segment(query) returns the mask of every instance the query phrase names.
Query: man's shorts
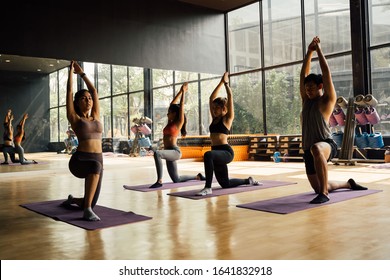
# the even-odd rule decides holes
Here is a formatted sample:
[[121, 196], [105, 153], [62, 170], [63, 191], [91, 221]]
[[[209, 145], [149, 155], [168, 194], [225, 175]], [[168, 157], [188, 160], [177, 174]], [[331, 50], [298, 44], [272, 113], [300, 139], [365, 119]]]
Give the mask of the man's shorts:
[[[307, 175], [311, 175], [316, 174], [315, 166], [314, 163], [314, 159], [310, 151], [310, 149], [306, 150], [304, 150], [304, 156], [303, 156], [305, 163], [306, 173]], [[331, 147], [331, 152], [329, 158], [328, 157], [328, 162], [337, 155], [337, 146], [336, 142], [332, 139], [326, 139], [321, 142], [324, 142], [329, 143]]]

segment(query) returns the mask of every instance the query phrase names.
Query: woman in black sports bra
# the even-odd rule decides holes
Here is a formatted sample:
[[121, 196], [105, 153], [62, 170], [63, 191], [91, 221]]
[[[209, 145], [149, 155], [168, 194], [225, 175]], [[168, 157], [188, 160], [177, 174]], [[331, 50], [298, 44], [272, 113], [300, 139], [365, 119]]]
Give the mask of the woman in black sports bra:
[[[229, 83], [229, 79], [228, 72], [225, 72], [221, 80], [210, 96], [209, 101], [210, 111], [212, 118], [212, 122], [209, 127], [211, 142], [211, 151], [206, 152], [204, 155], [204, 162], [206, 181], [205, 186], [197, 195], [202, 196], [207, 195], [212, 193], [211, 185], [212, 183], [213, 174], [214, 172], [218, 182], [222, 188], [229, 188], [236, 187], [240, 185], [256, 185], [260, 184], [251, 177], [244, 179], [229, 179], [227, 164], [231, 162], [234, 158], [234, 151], [228, 143], [228, 135], [234, 119], [234, 110], [232, 92]], [[222, 97], [218, 97], [219, 92], [223, 85], [226, 87], [227, 98]]]

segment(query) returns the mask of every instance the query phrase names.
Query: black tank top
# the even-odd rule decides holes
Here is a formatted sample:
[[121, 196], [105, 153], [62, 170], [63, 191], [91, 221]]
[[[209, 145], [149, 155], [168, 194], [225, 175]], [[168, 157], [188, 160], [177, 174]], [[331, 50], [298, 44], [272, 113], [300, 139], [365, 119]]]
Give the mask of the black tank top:
[[226, 135], [230, 134], [230, 130], [226, 128], [226, 127], [223, 122], [223, 118], [220, 118], [219, 122], [215, 123], [214, 124], [214, 119], [213, 122], [210, 124], [209, 129], [210, 133], [219, 133], [226, 134]]

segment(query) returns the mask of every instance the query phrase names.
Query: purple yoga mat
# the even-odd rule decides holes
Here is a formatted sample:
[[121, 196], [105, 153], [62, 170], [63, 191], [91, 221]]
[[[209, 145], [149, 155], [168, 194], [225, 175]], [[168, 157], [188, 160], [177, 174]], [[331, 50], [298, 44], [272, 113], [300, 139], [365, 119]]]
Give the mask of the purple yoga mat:
[[203, 196], [199, 196], [195, 195], [203, 188], [201, 188], [194, 190], [185, 191], [172, 193], [168, 193], [168, 195], [181, 197], [191, 199], [197, 200], [206, 198], [238, 193], [257, 190], [275, 187], [287, 185], [296, 184], [292, 182], [276, 181], [268, 180], [263, 180], [258, 182], [263, 185], [253, 185], [255, 186], [248, 185], [244, 185], [232, 188], [222, 188], [220, 187], [212, 188], [212, 194], [207, 195]]
[[23, 164], [23, 165], [19, 163], [13, 163], [9, 161], [8, 164], [1, 164], [1, 166], [24, 166], [33, 165], [42, 164], [46, 164], [49, 162], [38, 162], [27, 164]]
[[[132, 190], [144, 192], [149, 192], [153, 191], [170, 189], [190, 186], [201, 185], [205, 183], [205, 181], [195, 180], [191, 180], [189, 181], [176, 183], [170, 182], [163, 183], [163, 186], [159, 188], [149, 188], [153, 183], [146, 184], [142, 185], [131, 186], [127, 185], [123, 185], [123, 189], [124, 188], [128, 190]], [[212, 182], [216, 182], [215, 178]]]
[[65, 200], [55, 200], [53, 201], [48, 201], [25, 204], [19, 205], [22, 207], [40, 214], [47, 216], [56, 220], [60, 221], [89, 230], [93, 230], [111, 227], [126, 224], [153, 219], [150, 217], [139, 215], [132, 212], [126, 212], [97, 205], [94, 207], [94, 211], [101, 219], [101, 221], [87, 221], [82, 219], [83, 212], [77, 207], [65, 207], [60, 204]]
[[347, 200], [354, 198], [368, 195], [376, 193], [382, 190], [364, 190], [360, 191], [344, 190], [339, 190], [333, 192], [329, 194], [330, 201], [320, 204], [310, 204], [309, 202], [316, 197], [316, 194], [312, 192], [298, 194], [272, 199], [254, 202], [245, 204], [237, 205], [237, 207], [280, 214], [287, 214], [303, 210], [314, 208], [331, 204]]

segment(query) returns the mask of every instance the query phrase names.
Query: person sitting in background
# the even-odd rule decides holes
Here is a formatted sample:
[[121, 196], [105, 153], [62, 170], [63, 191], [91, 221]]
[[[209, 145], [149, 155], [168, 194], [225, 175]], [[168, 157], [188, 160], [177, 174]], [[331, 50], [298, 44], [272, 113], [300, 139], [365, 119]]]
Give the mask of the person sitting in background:
[[75, 133], [71, 128], [69, 125], [67, 132], [66, 130], [66, 132], [68, 137], [65, 140], [64, 138], [65, 147], [66, 147], [64, 152], [65, 152], [70, 155], [71, 154], [72, 154], [77, 150], [78, 142], [77, 137]]

